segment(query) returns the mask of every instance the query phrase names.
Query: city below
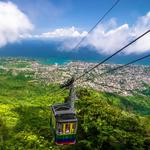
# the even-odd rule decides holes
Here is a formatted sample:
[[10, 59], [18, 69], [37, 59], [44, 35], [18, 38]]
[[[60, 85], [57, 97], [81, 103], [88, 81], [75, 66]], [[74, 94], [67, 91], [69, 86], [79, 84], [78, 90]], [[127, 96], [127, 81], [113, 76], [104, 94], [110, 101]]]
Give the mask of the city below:
[[[88, 74], [87, 74], [74, 85], [76, 86], [80, 86], [85, 87], [92, 88], [96, 90], [108, 92], [112, 93], [116, 93], [122, 95], [130, 95], [134, 92], [145, 90], [146, 86], [150, 84], [150, 66], [138, 65], [133, 65], [120, 69], [106, 73], [107, 71], [115, 68], [122, 65], [114, 64], [103, 64]], [[40, 82], [45, 82], [46, 84], [57, 83], [62, 83], [66, 81], [73, 76], [78, 77], [88, 70], [93, 67], [97, 63], [77, 62], [70, 62], [66, 64], [62, 65], [44, 65], [37, 61], [29, 59], [11, 58], [6, 58], [2, 57], [4, 58], [0, 58], [0, 70], [3, 71], [8, 72], [15, 76], [16, 76], [21, 73], [27, 77], [32, 77], [32, 78], [31, 82], [42, 81]]]

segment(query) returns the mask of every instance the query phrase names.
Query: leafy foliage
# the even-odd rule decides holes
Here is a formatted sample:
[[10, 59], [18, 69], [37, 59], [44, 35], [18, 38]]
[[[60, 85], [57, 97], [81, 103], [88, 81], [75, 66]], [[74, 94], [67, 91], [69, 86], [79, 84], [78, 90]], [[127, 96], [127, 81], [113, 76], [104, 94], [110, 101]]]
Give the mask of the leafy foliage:
[[150, 121], [148, 118], [139, 116], [139, 115], [127, 112], [109, 104], [97, 93], [94, 94], [94, 92], [86, 89], [82, 89], [79, 93], [79, 99], [81, 99], [78, 103], [78, 108], [80, 108], [78, 113], [79, 123], [79, 133], [83, 133], [78, 135], [80, 140], [79, 142], [82, 146], [85, 145], [86, 149], [136, 149], [134, 150], [141, 149], [148, 149], [150, 144], [149, 142], [150, 136]]
[[[77, 94], [79, 99], [76, 103], [77, 113], [79, 123], [78, 124], [77, 144], [68, 146], [56, 146], [53, 142], [53, 136], [49, 127], [49, 121], [50, 115], [49, 110], [49, 106], [55, 103], [63, 102], [69, 92], [65, 91], [64, 93], [54, 92], [56, 90], [60, 88], [56, 85], [46, 85], [34, 80], [30, 77], [25, 77], [24, 73], [16, 76], [12, 76], [11, 73], [2, 72], [0, 75], [0, 143], [0, 149], [5, 150], [15, 150], [34, 149], [43, 150], [79, 149], [93, 150], [106, 149], [114, 149], [118, 150], [123, 149], [139, 150], [150, 149], [150, 119], [149, 114], [150, 102], [149, 96], [142, 97], [135, 95], [132, 97], [122, 97], [114, 94], [98, 92], [90, 89], [77, 88]], [[147, 117], [143, 115], [147, 113]]]

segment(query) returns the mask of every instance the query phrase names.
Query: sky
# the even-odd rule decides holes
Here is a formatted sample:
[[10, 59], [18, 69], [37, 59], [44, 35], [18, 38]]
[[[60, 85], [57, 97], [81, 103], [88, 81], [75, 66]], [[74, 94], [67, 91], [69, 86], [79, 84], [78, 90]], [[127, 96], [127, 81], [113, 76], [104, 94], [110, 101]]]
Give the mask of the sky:
[[[117, 0], [0, 0], [0, 47], [3, 47], [10, 43], [14, 43], [25, 39], [29, 40], [36, 39], [54, 41], [58, 41], [62, 43], [61, 49], [67, 51], [71, 51], [78, 41], [83, 37], [87, 35], [87, 33], [91, 28], [99, 19]], [[121, 0], [119, 3], [103, 21], [94, 31], [83, 43], [82, 46], [87, 46], [96, 50], [101, 54], [109, 54], [114, 52], [150, 28], [150, 0]], [[126, 50], [125, 54], [140, 53], [150, 52], [150, 34], [149, 34], [132, 46]]]

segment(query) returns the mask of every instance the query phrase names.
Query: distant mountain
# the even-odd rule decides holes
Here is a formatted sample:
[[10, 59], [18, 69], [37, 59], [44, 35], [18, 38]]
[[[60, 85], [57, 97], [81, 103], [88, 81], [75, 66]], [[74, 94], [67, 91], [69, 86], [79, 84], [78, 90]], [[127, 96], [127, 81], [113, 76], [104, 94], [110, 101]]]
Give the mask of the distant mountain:
[[[51, 58], [56, 59], [56, 63], [58, 59], [65, 59], [66, 61], [71, 60], [76, 60], [85, 61], [98, 62], [108, 56], [103, 55], [101, 55], [95, 50], [87, 47], [83, 47], [81, 48], [77, 51], [68, 51], [70, 52], [64, 51], [60, 51], [59, 49], [62, 43], [60, 42], [49, 41], [43, 40], [25, 40], [14, 44], [10, 44], [2, 48], [0, 48], [0, 56], [4, 56], [23, 57], [42, 58], [46, 59]], [[146, 54], [138, 55], [125, 55], [121, 54], [114, 57], [109, 61], [107, 62], [112, 63], [123, 64], [142, 56]], [[149, 58], [146, 59], [137, 63], [145, 65], [150, 65], [150, 58]]]

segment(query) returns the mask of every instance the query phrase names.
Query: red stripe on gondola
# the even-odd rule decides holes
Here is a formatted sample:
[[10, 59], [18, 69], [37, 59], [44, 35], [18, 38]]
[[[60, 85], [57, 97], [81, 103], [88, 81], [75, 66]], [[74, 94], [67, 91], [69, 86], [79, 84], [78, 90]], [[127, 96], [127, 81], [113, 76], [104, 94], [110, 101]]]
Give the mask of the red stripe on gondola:
[[69, 142], [65, 141], [67, 142], [54, 142], [58, 145], [64, 145], [75, 144], [76, 142], [77, 141], [71, 142], [67, 141]]

